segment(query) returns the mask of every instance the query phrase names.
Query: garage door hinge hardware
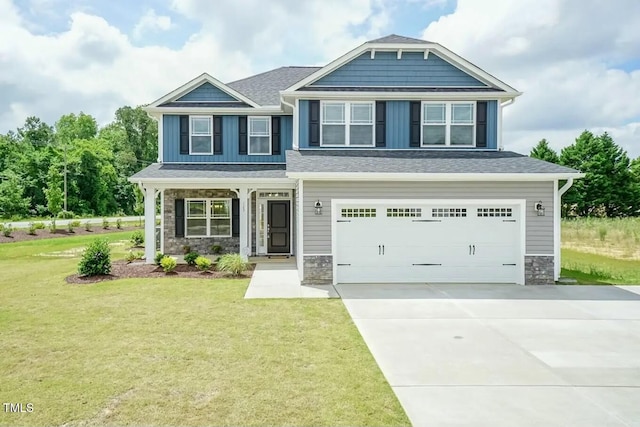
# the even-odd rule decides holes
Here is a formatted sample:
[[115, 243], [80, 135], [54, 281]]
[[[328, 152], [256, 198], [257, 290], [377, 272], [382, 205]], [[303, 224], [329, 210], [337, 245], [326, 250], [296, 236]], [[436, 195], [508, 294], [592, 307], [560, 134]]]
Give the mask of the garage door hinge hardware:
[[351, 222], [351, 220], [337, 220], [337, 222]]
[[510, 263], [504, 263], [503, 266], [515, 266], [518, 264], [512, 263], [513, 264]]
[[351, 264], [342, 263], [338, 263], [337, 266], [351, 266]]
[[510, 220], [503, 220], [503, 222], [516, 222], [516, 220], [512, 219]]
[[414, 263], [413, 266], [440, 266], [443, 264], [435, 263]]
[[443, 222], [440, 220], [430, 220], [426, 219], [428, 220], [412, 220], [412, 222]]

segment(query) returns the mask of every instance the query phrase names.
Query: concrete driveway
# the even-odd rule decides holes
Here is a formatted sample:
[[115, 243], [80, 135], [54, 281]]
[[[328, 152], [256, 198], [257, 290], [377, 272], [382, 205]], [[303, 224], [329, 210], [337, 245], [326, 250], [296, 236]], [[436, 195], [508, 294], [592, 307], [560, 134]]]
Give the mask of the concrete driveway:
[[640, 426], [640, 287], [572, 286], [525, 287], [513, 285], [338, 285], [337, 289], [360, 332], [408, 415], [414, 426], [567, 427], [603, 427]]

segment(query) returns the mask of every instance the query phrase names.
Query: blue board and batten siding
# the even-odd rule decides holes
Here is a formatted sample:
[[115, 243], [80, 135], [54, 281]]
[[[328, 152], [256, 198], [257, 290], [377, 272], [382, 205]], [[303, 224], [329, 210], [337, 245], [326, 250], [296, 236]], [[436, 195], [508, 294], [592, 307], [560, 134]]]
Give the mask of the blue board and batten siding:
[[233, 102], [240, 101], [210, 83], [206, 82], [174, 101], [180, 102]]
[[[410, 147], [410, 101], [386, 101], [386, 144], [385, 149], [416, 149]], [[318, 147], [309, 147], [309, 100], [300, 100], [299, 105], [299, 146], [301, 149], [310, 148], [320, 148]], [[497, 149], [497, 100], [489, 100], [487, 107], [487, 145], [486, 149]], [[348, 147], [355, 149], [370, 149], [373, 147]], [[455, 149], [457, 147], [445, 147]]]
[[423, 52], [404, 52], [399, 60], [396, 52], [376, 52], [373, 60], [371, 54], [366, 52], [313, 83], [309, 86], [355, 86], [359, 87], [376, 86], [434, 87], [481, 87], [486, 85], [433, 53], [431, 53], [425, 61]]
[[180, 154], [180, 120], [178, 115], [164, 115], [163, 120], [163, 162], [184, 163], [215, 162], [244, 163], [285, 163], [285, 151], [292, 149], [292, 116], [281, 116], [281, 155], [239, 155], [239, 139], [238, 116], [223, 116], [222, 123], [223, 155], [190, 155]]

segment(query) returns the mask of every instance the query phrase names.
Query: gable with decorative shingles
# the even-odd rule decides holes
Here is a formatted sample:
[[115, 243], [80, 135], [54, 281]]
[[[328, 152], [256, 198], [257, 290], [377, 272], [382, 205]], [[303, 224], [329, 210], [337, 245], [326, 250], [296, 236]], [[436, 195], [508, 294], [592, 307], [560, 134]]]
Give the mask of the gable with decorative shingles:
[[208, 82], [205, 82], [174, 101], [181, 102], [236, 102], [240, 101]]
[[399, 59], [396, 51], [378, 51], [373, 54], [367, 51], [314, 82], [308, 86], [392, 87], [396, 86], [407, 87], [486, 87], [487, 85], [431, 52], [425, 60], [423, 52], [402, 52]]

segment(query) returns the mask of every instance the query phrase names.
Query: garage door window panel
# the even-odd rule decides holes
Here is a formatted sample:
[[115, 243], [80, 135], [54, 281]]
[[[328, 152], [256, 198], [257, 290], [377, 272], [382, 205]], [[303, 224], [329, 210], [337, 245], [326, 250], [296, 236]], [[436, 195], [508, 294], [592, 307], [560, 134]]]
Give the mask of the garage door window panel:
[[432, 217], [446, 218], [451, 217], [467, 217], [467, 208], [432, 208]]
[[341, 217], [346, 218], [371, 218], [376, 217], [377, 212], [377, 208], [341, 208]]

